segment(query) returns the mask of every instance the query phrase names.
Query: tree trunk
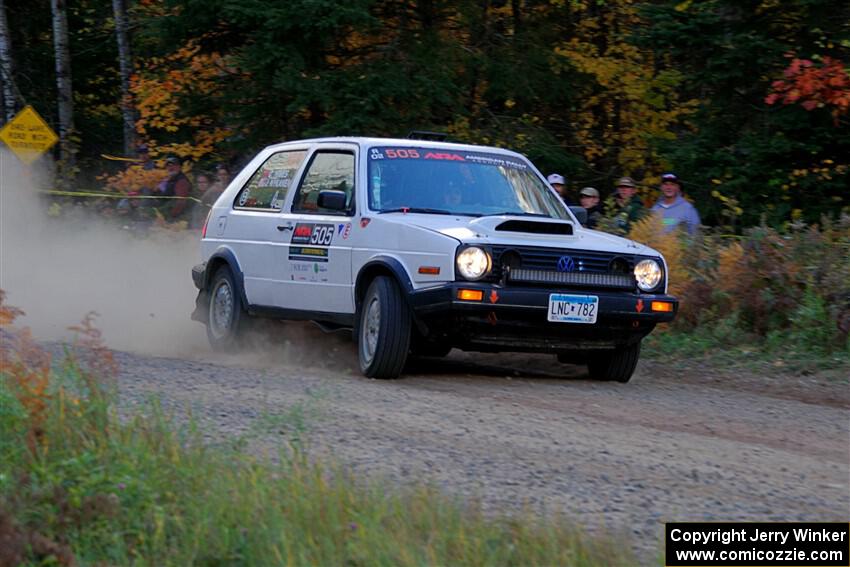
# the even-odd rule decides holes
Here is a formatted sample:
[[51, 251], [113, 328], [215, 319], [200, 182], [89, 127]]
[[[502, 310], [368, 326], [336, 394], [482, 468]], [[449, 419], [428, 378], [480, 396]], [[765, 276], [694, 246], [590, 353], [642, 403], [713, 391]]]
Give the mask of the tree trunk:
[[119, 58], [121, 85], [121, 106], [123, 126], [124, 146], [124, 156], [134, 155], [135, 149], [135, 115], [131, 101], [130, 88], [130, 76], [133, 69], [128, 30], [128, 21], [125, 0], [112, 0]]
[[11, 47], [11, 37], [7, 23], [5, 0], [0, 0], [0, 84], [2, 84], [2, 89], [0, 89], [0, 97], [2, 100], [2, 111], [0, 111], [0, 124], [10, 121], [16, 115], [16, 89], [14, 85], [14, 79], [13, 75], [14, 69]]
[[66, 0], [51, 0], [57, 84], [60, 149], [60, 178], [67, 182], [72, 177], [75, 150], [72, 138], [73, 132], [73, 98], [68, 29], [66, 9]]

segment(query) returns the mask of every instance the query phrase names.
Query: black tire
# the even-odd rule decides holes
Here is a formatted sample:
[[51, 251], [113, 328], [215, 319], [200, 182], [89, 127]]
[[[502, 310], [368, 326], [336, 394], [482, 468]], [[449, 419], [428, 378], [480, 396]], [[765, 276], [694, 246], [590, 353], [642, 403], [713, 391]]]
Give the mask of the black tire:
[[228, 266], [222, 266], [214, 274], [209, 286], [209, 299], [207, 325], [207, 337], [213, 349], [223, 351], [234, 351], [240, 346], [246, 330], [248, 316], [244, 309], [233, 274]]
[[395, 281], [388, 276], [378, 276], [371, 283], [365, 295], [360, 311], [357, 336], [358, 354], [361, 372], [368, 378], [393, 379], [399, 376], [406, 361], [410, 345], [412, 322], [410, 310]]
[[634, 373], [640, 354], [640, 341], [633, 344], [600, 354], [592, 356], [588, 362], [588, 368], [590, 377], [594, 379], [606, 381], [614, 381], [624, 383], [628, 383]]

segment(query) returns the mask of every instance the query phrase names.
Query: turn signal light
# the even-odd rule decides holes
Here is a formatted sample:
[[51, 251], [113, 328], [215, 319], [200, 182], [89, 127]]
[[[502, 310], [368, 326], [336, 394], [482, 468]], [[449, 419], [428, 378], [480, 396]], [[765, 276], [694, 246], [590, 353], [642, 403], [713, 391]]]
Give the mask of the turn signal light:
[[417, 269], [419, 274], [435, 275], [440, 275], [440, 267], [430, 266], [421, 266]]
[[484, 294], [482, 290], [460, 289], [458, 292], [458, 299], [462, 300], [473, 301], [482, 301]]
[[651, 310], [658, 312], [673, 312], [674, 307], [672, 303], [660, 301], [652, 301], [651, 304]]

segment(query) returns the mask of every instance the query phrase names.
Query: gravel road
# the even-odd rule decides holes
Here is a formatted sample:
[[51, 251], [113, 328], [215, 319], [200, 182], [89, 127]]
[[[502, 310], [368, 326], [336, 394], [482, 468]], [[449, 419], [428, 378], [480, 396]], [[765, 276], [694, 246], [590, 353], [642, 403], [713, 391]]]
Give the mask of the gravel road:
[[181, 416], [189, 407], [212, 441], [250, 433], [254, 450], [271, 450], [295, 436], [307, 441], [311, 455], [329, 455], [363, 475], [382, 477], [398, 483], [427, 479], [455, 495], [478, 498], [487, 509], [514, 509], [529, 505], [533, 510], [566, 513], [592, 532], [632, 533], [637, 549], [648, 558], [657, 557], [664, 521], [680, 520], [845, 521], [850, 517], [850, 390], [846, 384], [790, 384], [786, 387], [769, 376], [718, 377], [709, 370], [694, 370], [681, 375], [656, 361], [643, 362], [629, 385], [587, 381], [581, 368], [557, 365], [550, 356], [465, 354], [455, 351], [446, 359], [411, 363], [404, 380], [372, 381], [357, 373], [354, 347], [342, 335], [324, 335], [310, 325], [292, 323], [282, 330], [273, 329], [264, 346], [234, 357], [199, 351], [181, 360], [119, 352], [121, 405], [132, 408], [155, 394], [167, 410]]

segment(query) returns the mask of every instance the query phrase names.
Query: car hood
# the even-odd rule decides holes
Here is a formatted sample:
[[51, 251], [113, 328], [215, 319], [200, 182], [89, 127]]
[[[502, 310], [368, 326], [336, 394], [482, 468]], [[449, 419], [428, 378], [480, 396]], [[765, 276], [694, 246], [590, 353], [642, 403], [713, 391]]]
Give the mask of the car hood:
[[[628, 239], [594, 230], [584, 228], [570, 221], [545, 218], [507, 215], [480, 217], [472, 217], [457, 215], [442, 215], [411, 213], [389, 213], [383, 215], [387, 221], [416, 226], [436, 232], [456, 239], [463, 243], [475, 243], [501, 245], [534, 246], [553, 248], [569, 248], [593, 251], [647, 255], [660, 255], [656, 251], [649, 247]], [[544, 234], [522, 230], [522, 228], [535, 229], [538, 224], [554, 228], [558, 225], [571, 225], [573, 234]], [[519, 221], [519, 228], [510, 230], [497, 229], [508, 221]]]

